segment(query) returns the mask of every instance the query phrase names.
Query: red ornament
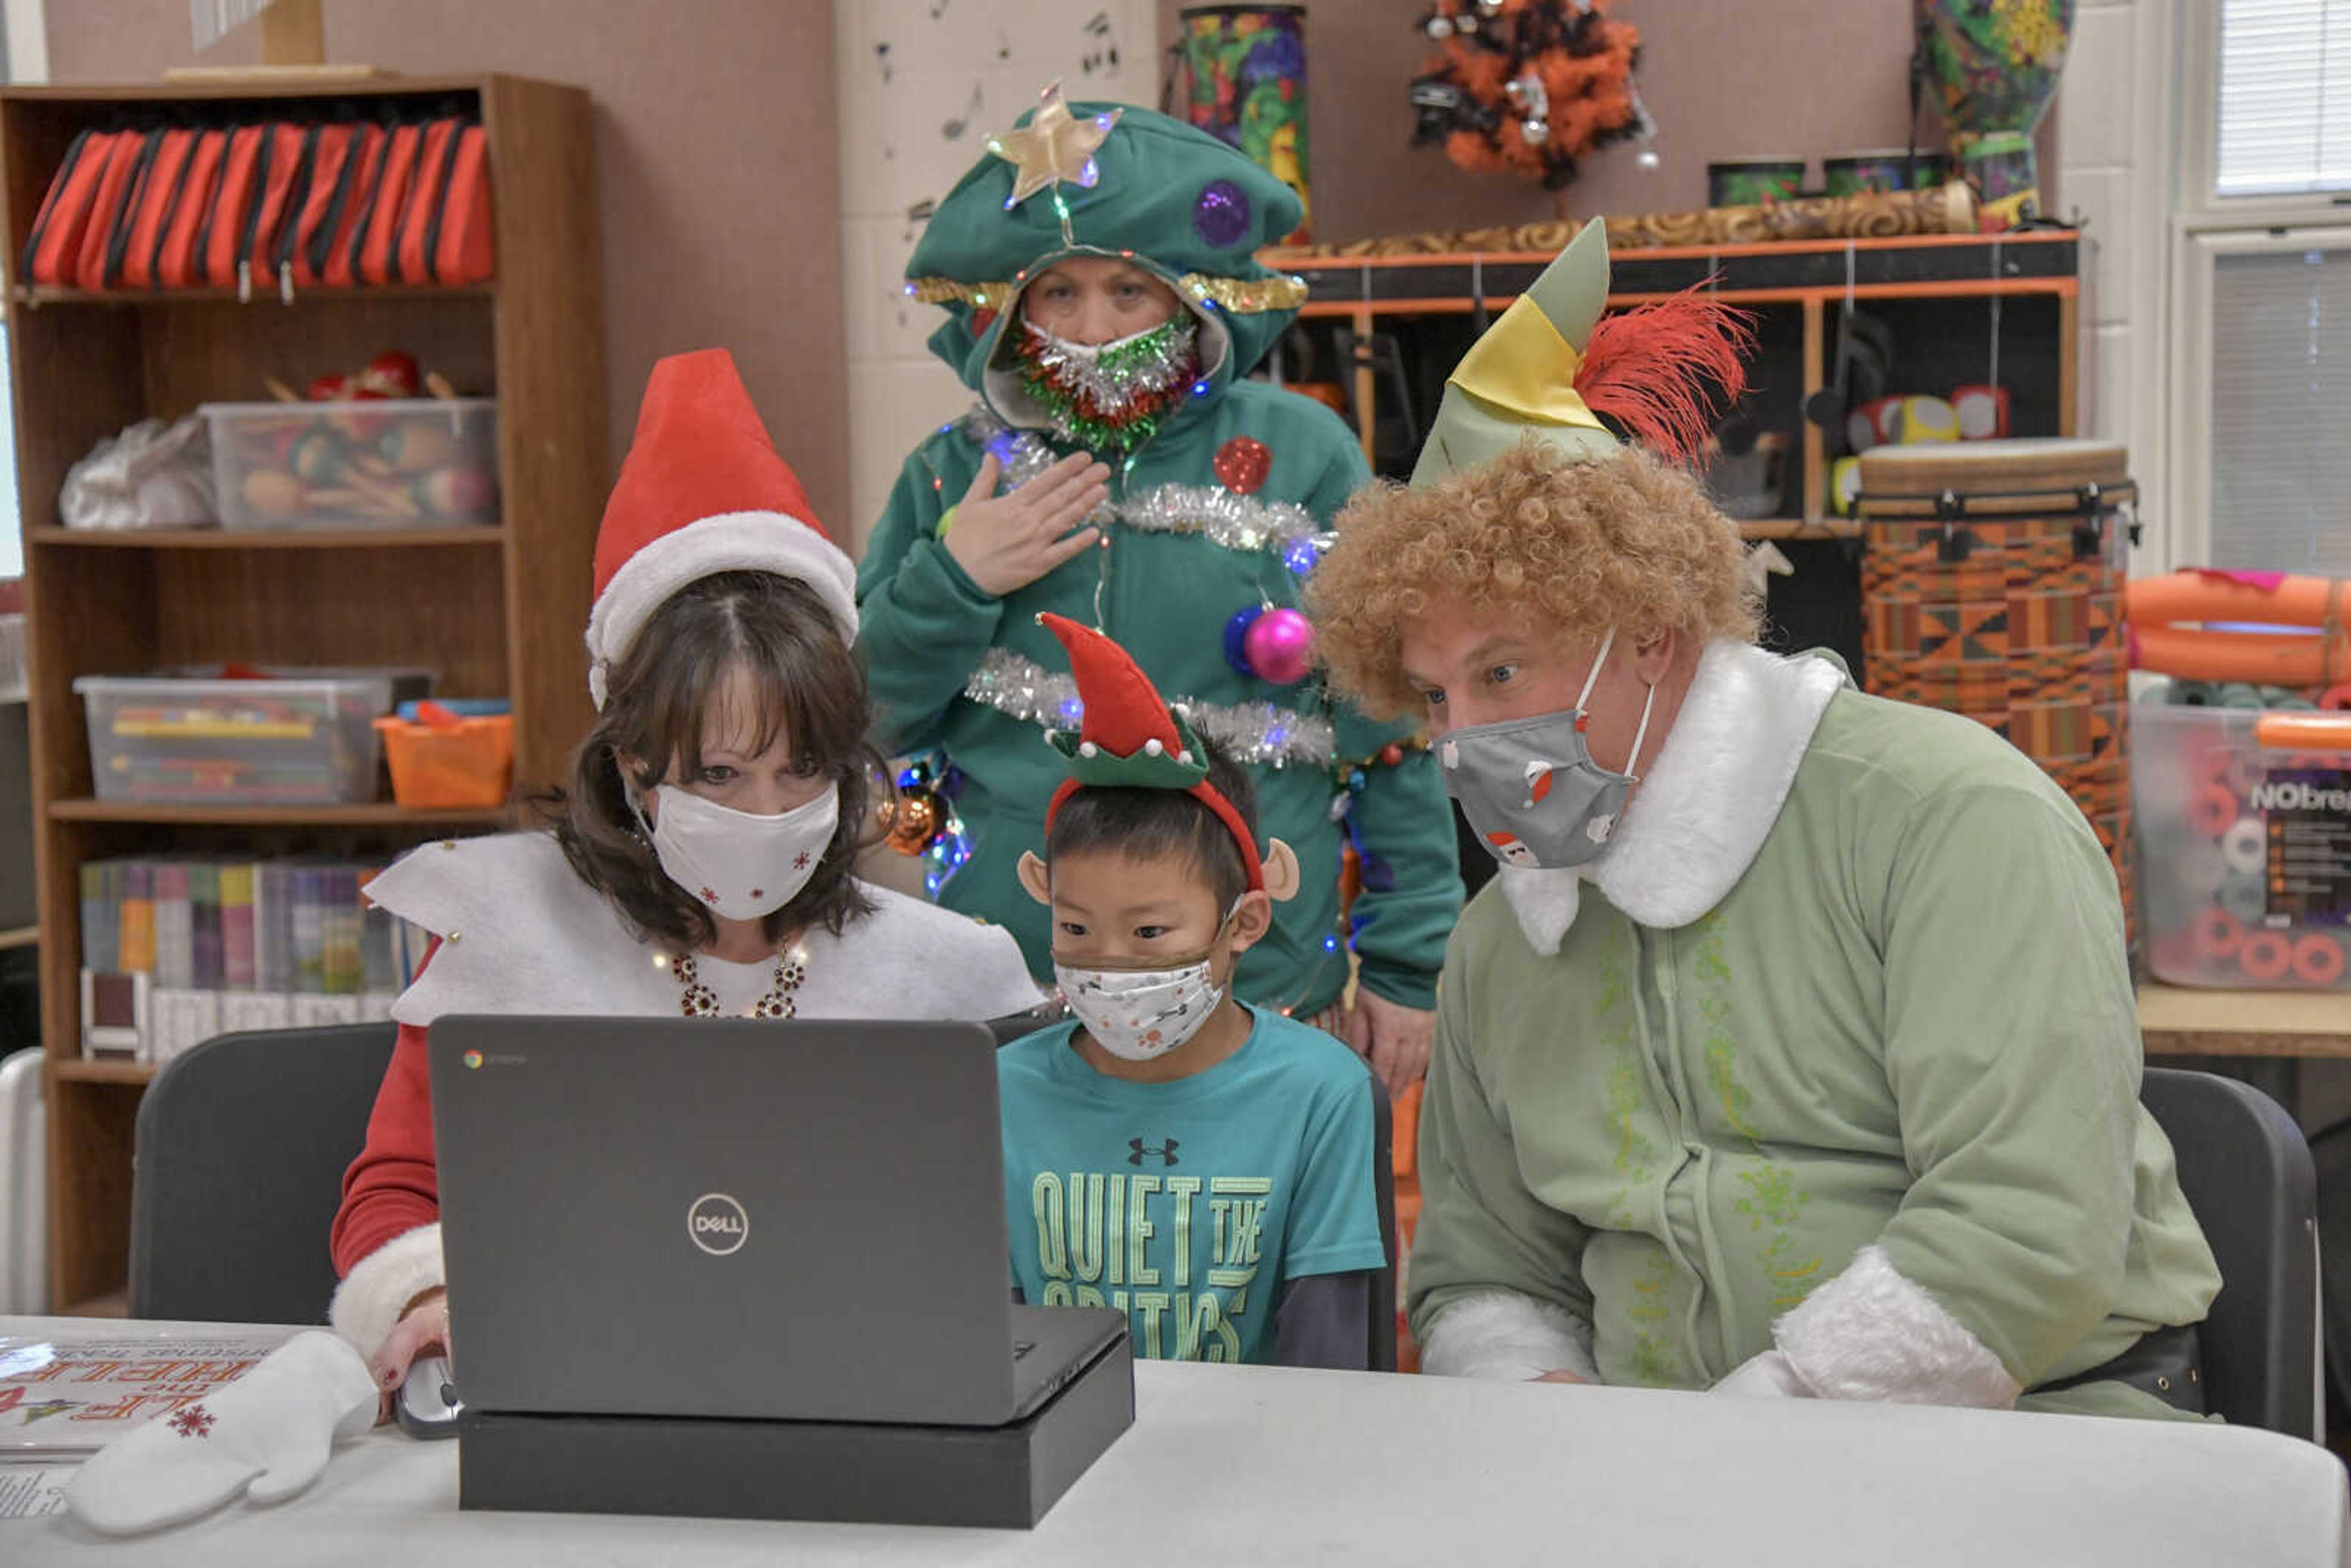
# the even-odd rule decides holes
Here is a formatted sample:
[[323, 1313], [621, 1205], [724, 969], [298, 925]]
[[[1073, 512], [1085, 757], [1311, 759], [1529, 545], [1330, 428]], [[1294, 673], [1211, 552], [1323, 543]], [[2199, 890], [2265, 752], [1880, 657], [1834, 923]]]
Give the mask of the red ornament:
[[1214, 471], [1228, 491], [1243, 496], [1253, 494], [1264, 485], [1269, 474], [1271, 458], [1270, 450], [1265, 444], [1252, 437], [1242, 435], [1231, 438], [1219, 447], [1213, 460]]
[[412, 355], [394, 350], [379, 354], [370, 361], [358, 378], [359, 384], [368, 392], [389, 398], [406, 399], [418, 397], [422, 387], [422, 374], [417, 361]]
[[1380, 762], [1392, 767], [1400, 764], [1405, 757], [1404, 749], [1400, 744], [1391, 743], [1382, 748], [1378, 755]]
[[313, 402], [328, 402], [347, 400], [351, 394], [350, 378], [340, 373], [327, 373], [315, 378], [306, 389], [306, 396]]

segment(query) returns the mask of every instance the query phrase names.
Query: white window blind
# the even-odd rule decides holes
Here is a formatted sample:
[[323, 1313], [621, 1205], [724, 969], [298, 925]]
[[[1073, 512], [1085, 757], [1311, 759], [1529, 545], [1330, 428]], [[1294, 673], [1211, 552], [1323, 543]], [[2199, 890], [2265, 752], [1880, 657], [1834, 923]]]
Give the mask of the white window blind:
[[2351, 241], [2344, 247], [2214, 256], [2210, 314], [2210, 564], [2231, 569], [2351, 576], [2351, 445], [2341, 439], [2345, 410], [2351, 402]]
[[2252, 196], [2351, 191], [2351, 0], [2222, 0], [2215, 189], [2216, 196]]

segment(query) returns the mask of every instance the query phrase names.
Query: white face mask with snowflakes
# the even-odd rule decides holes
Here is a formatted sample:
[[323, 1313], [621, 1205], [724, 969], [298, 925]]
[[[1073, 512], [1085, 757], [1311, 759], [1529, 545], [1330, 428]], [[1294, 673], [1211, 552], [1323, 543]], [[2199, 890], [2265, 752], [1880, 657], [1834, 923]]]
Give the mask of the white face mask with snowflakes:
[[809, 883], [835, 833], [839, 820], [839, 790], [831, 788], [802, 805], [776, 816], [737, 811], [673, 785], [655, 788], [657, 808], [649, 835], [664, 872], [715, 914], [731, 920], [758, 920], [788, 904]]

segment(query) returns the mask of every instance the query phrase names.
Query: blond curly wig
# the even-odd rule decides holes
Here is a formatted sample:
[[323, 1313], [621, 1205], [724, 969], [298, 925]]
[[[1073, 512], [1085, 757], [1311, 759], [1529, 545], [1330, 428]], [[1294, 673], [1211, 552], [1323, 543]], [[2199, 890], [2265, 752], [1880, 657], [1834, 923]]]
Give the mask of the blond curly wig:
[[1337, 540], [1310, 578], [1305, 593], [1322, 657], [1338, 687], [1379, 717], [1419, 711], [1419, 697], [1401, 671], [1400, 646], [1405, 622], [1434, 609], [1479, 615], [1523, 611], [1564, 643], [1592, 641], [1609, 630], [1677, 630], [1702, 640], [1754, 640], [1760, 621], [1736, 525], [1720, 514], [1694, 478], [1631, 446], [1602, 458], [1578, 458], [1531, 438], [1489, 463], [1423, 490], [1384, 485], [1359, 493], [1336, 518]]

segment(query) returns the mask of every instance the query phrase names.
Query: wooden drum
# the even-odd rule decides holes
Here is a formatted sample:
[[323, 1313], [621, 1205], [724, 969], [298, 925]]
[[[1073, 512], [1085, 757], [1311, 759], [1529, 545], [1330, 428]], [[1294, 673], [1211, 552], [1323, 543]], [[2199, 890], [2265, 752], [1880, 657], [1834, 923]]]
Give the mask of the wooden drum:
[[2116, 865], [2127, 929], [2136, 934], [2127, 748], [2127, 652], [2124, 611], [2129, 533], [2120, 510], [2137, 498], [2124, 444], [2087, 440], [2025, 439], [1881, 446], [1861, 455], [1859, 511], [1865, 544], [1862, 571], [1865, 689], [1885, 696], [1964, 714], [1996, 730], [2041, 765], [2082, 809]]

